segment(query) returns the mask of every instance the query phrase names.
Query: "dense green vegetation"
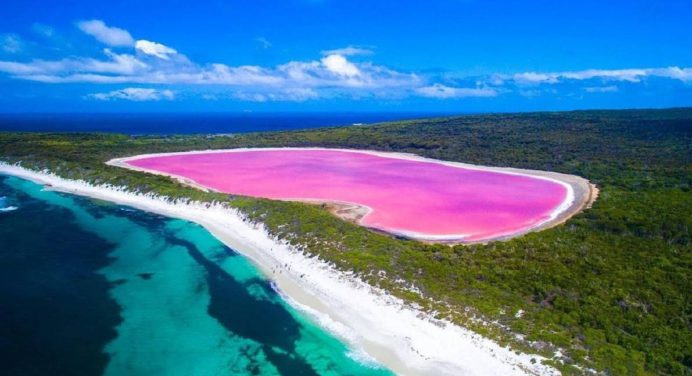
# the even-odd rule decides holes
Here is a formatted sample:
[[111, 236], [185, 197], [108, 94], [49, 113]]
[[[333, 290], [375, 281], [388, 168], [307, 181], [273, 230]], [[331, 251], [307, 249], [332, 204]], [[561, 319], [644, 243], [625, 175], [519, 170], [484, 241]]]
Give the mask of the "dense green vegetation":
[[[369, 281], [454, 321], [520, 349], [528, 349], [552, 357], [556, 347], [564, 351], [554, 362], [567, 373], [580, 373], [573, 363], [615, 375], [660, 374], [686, 375], [692, 373], [691, 304], [690, 300], [692, 200], [689, 183], [692, 175], [692, 109], [638, 111], [597, 111], [467, 116], [293, 132], [260, 133], [232, 136], [133, 137], [107, 134], [0, 134], [0, 159], [37, 169], [48, 168], [62, 176], [127, 186], [140, 191], [150, 191], [174, 197], [184, 196], [202, 200], [227, 200], [256, 220], [264, 222], [273, 233], [344, 269], [353, 270]], [[428, 245], [378, 234], [339, 220], [317, 206], [204, 193], [178, 184], [168, 179], [106, 166], [103, 162], [114, 157], [165, 151], [256, 146], [309, 146], [377, 149], [410, 152], [435, 158], [487, 165], [550, 170], [584, 176], [599, 186], [601, 193], [594, 206], [559, 227], [504, 242], [466, 246]], [[406, 289], [414, 284], [422, 294]], [[474, 318], [481, 318], [491, 324], [485, 325]]]

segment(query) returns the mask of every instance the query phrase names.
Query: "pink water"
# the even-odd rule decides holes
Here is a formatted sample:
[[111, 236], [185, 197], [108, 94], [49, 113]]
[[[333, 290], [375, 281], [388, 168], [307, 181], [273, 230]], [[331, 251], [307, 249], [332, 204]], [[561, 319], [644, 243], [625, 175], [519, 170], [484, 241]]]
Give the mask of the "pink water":
[[258, 149], [242, 151], [144, 157], [127, 162], [132, 166], [187, 178], [201, 185], [226, 193], [285, 200], [309, 199], [355, 203], [371, 208], [371, 212], [360, 221], [362, 225], [390, 232], [424, 238], [453, 238], [468, 241], [479, 241], [522, 232], [548, 219], [553, 211], [567, 198], [567, 188], [556, 182], [527, 176], [477, 170], [441, 164], [352, 151], [321, 149]]

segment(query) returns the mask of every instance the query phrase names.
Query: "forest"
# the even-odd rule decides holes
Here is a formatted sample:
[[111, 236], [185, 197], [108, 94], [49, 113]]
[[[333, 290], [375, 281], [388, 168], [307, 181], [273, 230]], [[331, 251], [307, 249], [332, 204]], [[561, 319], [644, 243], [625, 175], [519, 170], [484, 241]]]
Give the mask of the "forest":
[[[544, 355], [565, 374], [582, 374], [588, 368], [612, 375], [688, 375], [692, 373], [691, 300], [692, 250], [691, 246], [692, 198], [689, 185], [692, 174], [692, 109], [659, 110], [590, 111], [473, 115], [296, 131], [223, 135], [145, 136], [99, 133], [0, 133], [0, 160], [38, 170], [47, 169], [63, 177], [125, 186], [134, 191], [228, 203], [255, 221], [263, 222], [274, 235], [345, 270], [355, 271], [361, 278], [436, 314], [516, 349]], [[585, 177], [598, 186], [601, 194], [593, 206], [559, 226], [506, 241], [469, 245], [436, 245], [382, 235], [338, 219], [319, 206], [202, 192], [179, 184], [170, 179], [105, 165], [110, 158], [146, 153], [227, 148], [270, 146], [317, 146], [407, 152], [438, 159], [477, 164], [556, 171]]]

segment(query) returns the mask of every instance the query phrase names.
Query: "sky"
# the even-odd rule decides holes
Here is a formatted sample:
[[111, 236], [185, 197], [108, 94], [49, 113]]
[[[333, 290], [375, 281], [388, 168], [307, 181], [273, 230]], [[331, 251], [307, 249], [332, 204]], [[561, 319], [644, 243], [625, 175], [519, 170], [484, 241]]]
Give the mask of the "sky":
[[604, 108], [692, 107], [692, 0], [625, 1], [495, 1], [467, 0], [389, 1], [333, 0], [147, 1], [25, 0], [5, 2], [0, 9], [0, 112], [278, 112], [283, 111], [502, 112]]

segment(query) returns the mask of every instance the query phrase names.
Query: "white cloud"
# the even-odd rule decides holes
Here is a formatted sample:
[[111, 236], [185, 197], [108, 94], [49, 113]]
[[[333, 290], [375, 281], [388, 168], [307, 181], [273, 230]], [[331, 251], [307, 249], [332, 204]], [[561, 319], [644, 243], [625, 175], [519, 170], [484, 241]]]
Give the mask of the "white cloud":
[[651, 75], [665, 78], [676, 79], [684, 82], [688, 82], [692, 81], [692, 68], [678, 68], [680, 67], [673, 67], [650, 69]]
[[239, 86], [279, 86], [285, 81], [272, 70], [256, 66], [240, 66], [234, 67], [221, 64], [212, 64], [211, 67], [201, 68], [196, 72], [189, 74], [180, 74], [170, 76], [174, 80], [181, 80], [181, 83], [210, 84], [215, 84]]
[[290, 88], [277, 91], [261, 93], [259, 92], [250, 92], [240, 91], [233, 94], [233, 98], [244, 101], [260, 102], [275, 101], [284, 101], [301, 102], [319, 98], [320, 96], [315, 90], [308, 88]]
[[494, 89], [490, 88], [460, 88], [447, 86], [438, 83], [432, 85], [418, 88], [416, 91], [419, 95], [426, 97], [442, 99], [473, 97], [492, 97], [497, 96], [498, 92]]
[[[371, 96], [403, 95], [412, 88], [418, 87], [425, 83], [418, 75], [402, 73], [369, 63], [356, 64], [346, 61], [329, 65], [320, 61], [292, 62], [273, 68], [254, 66], [231, 66], [220, 64], [201, 66], [178, 58], [167, 61], [159, 59], [141, 60], [132, 54], [118, 54], [106, 49], [104, 53], [106, 59], [80, 58], [70, 58], [53, 61], [36, 60], [28, 62], [0, 61], [0, 72], [8, 73], [15, 78], [50, 83], [61, 83], [82, 82], [87, 83], [220, 85], [233, 87], [250, 100], [306, 100], [316, 98], [329, 91], [330, 95], [349, 95], [353, 97]], [[358, 76], [347, 76], [357, 70]]]
[[312, 99], [316, 99], [320, 96], [315, 90], [308, 88], [293, 88], [291, 89], [286, 89], [280, 92], [277, 98], [281, 98], [281, 100], [296, 101], [304, 101]]
[[134, 40], [128, 31], [115, 27], [110, 27], [100, 20], [88, 20], [78, 22], [77, 25], [83, 32], [94, 37], [99, 41], [110, 46], [131, 46], [134, 44]]
[[336, 54], [331, 54], [333, 55], [328, 55], [321, 59], [322, 64], [331, 72], [335, 73], [338, 75], [349, 77], [352, 77], [360, 75], [360, 70], [352, 63], [347, 60], [344, 56]]
[[[10, 61], [0, 61], [0, 72], [9, 73], [18, 78], [49, 82], [59, 82], [66, 78], [76, 75], [80, 75], [109, 74], [111, 78], [124, 77], [128, 75], [133, 75], [147, 68], [147, 65], [133, 56], [128, 54], [120, 54], [114, 53], [108, 49], [104, 49], [104, 53], [109, 59], [105, 60], [101, 60], [90, 58], [68, 58], [60, 60], [51, 61], [41, 60], [35, 60], [26, 63]], [[79, 80], [66, 80], [73, 83]]]
[[272, 43], [267, 39], [263, 37], [257, 37], [256, 39], [255, 37], [255, 42], [263, 49], [268, 49], [272, 47]]
[[169, 60], [169, 55], [177, 54], [176, 50], [162, 44], [145, 40], [138, 40], [135, 45], [135, 49], [147, 55], [154, 56], [164, 60]]
[[[273, 67], [250, 65], [231, 66], [219, 63], [199, 64], [191, 61], [171, 47], [143, 39], [135, 41], [126, 30], [108, 26], [100, 20], [78, 22], [79, 28], [106, 44], [123, 47], [115, 51], [105, 48], [101, 56], [69, 56], [53, 60], [0, 60], [0, 72], [13, 78], [49, 83], [77, 83], [143, 85], [206, 85], [227, 87], [230, 96], [239, 100], [256, 101], [299, 101], [339, 97], [362, 98], [372, 97], [400, 98], [411, 95], [441, 99], [450, 98], [493, 97], [510, 91], [529, 96], [551, 92], [544, 86], [573, 81], [585, 81], [586, 92], [606, 92], [618, 90], [613, 84], [620, 81], [636, 83], [650, 77], [655, 77], [681, 81], [687, 83], [692, 82], [692, 69], [676, 67], [619, 69], [594, 69], [558, 72], [521, 72], [513, 74], [490, 74], [478, 77], [422, 74], [397, 71], [371, 62], [351, 61], [350, 56], [372, 54], [370, 50], [355, 46], [323, 51], [319, 59], [287, 62]], [[90, 96], [96, 99], [119, 99], [142, 100], [149, 98], [170, 99], [174, 93], [161, 90], [129, 88]], [[265, 47], [271, 43], [259, 37], [256, 42]], [[8, 43], [0, 43], [0, 48], [7, 50]], [[34, 30], [41, 33], [43, 29]]]
[[14, 34], [0, 34], [0, 49], [5, 52], [12, 54], [17, 53], [21, 51], [23, 47], [23, 43], [21, 39], [18, 35]]
[[175, 97], [175, 93], [170, 90], [160, 90], [149, 88], [123, 88], [125, 89], [116, 90], [104, 93], [96, 93], [88, 95], [87, 98], [105, 101], [116, 100], [124, 100], [141, 102], [148, 101], [173, 100]]
[[488, 84], [495, 86], [500, 86], [504, 85], [506, 79], [503, 75], [497, 74], [492, 74], [487, 81]]
[[604, 81], [623, 81], [636, 83], [647, 77], [656, 77], [674, 79], [686, 82], [692, 80], [692, 69], [688, 68], [681, 68], [673, 66], [665, 68], [641, 68], [608, 70], [604, 69], [590, 69], [578, 71], [553, 72], [547, 73], [528, 72], [518, 73], [510, 76], [517, 84], [553, 84], [568, 80], [581, 80], [600, 79]]
[[644, 77], [650, 74], [649, 70], [645, 69], [628, 69], [610, 70], [590, 69], [588, 70], [569, 72], [564, 72], [556, 74], [556, 77], [561, 78], [579, 80], [586, 80], [595, 78], [599, 78], [609, 80], [620, 81], [639, 82]]
[[266, 102], [269, 100], [266, 94], [258, 93], [254, 93], [242, 92], [243, 91], [239, 92], [233, 93], [233, 98], [238, 100], [250, 102]]
[[513, 75], [512, 77], [514, 81], [520, 84], [532, 84], [553, 83], [557, 83], [558, 81], [557, 77], [553, 74], [547, 73], [526, 72], [524, 73], [518, 73]]
[[327, 50], [322, 51], [322, 55], [338, 55], [345, 56], [366, 55], [370, 55], [374, 52], [370, 49], [365, 48], [356, 46], [348, 46], [346, 47], [337, 49]]
[[602, 93], [617, 92], [619, 87], [612, 85], [609, 86], [593, 87], [588, 87], [584, 88], [585, 91], [591, 93]]

